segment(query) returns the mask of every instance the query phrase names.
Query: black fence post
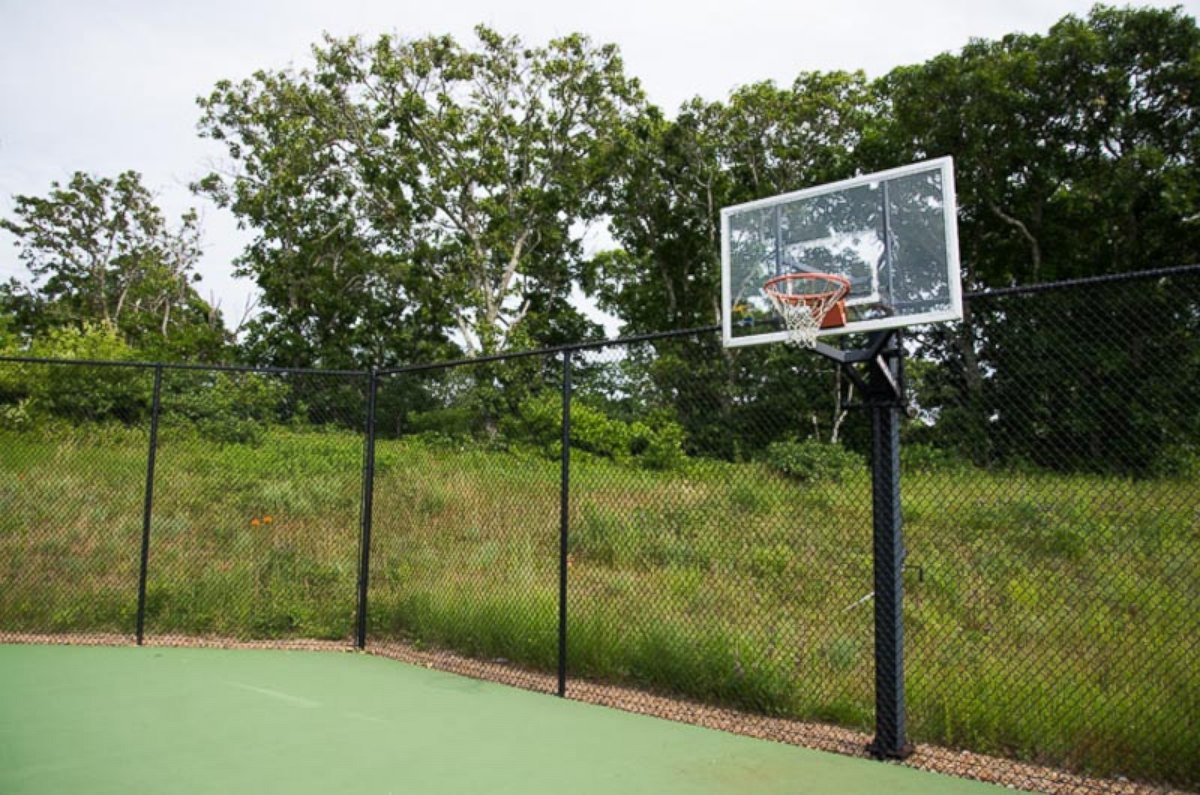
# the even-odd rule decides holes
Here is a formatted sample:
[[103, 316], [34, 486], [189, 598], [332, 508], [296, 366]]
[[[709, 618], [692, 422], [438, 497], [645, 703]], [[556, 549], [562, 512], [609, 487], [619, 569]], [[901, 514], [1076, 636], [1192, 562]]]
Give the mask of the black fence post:
[[570, 413], [572, 392], [571, 381], [572, 352], [568, 350], [563, 352], [562, 389], [561, 470], [560, 493], [559, 595], [558, 650], [558, 670], [557, 693], [560, 697], [565, 696], [567, 668], [567, 592], [570, 470]]
[[907, 740], [903, 648], [904, 644], [902, 611], [903, 599], [902, 577], [905, 554], [902, 531], [900, 482], [900, 415], [903, 392], [902, 369], [902, 348], [897, 339], [876, 361], [868, 381], [872, 434], [873, 551], [875, 621], [875, 736], [868, 749], [878, 758], [904, 759], [914, 750]]
[[373, 504], [373, 486], [375, 463], [376, 403], [378, 372], [376, 368], [372, 367], [369, 374], [362, 490], [360, 552], [356, 616], [355, 646], [360, 649], [364, 649], [366, 644], [368, 591]]
[[156, 457], [158, 424], [161, 400], [161, 390], [163, 367], [159, 364], [154, 367], [154, 375], [145, 489], [144, 494], [143, 522], [140, 557], [136, 627], [136, 645], [143, 645], [144, 634], [150, 537]]

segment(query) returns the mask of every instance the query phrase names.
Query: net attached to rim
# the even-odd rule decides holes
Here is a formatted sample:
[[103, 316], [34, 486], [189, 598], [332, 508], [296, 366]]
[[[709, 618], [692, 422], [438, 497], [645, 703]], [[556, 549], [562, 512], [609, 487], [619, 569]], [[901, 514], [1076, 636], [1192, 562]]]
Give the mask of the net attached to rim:
[[791, 344], [808, 348], [815, 347], [820, 329], [845, 324], [845, 316], [843, 300], [850, 287], [849, 280], [839, 275], [820, 273], [793, 273], [774, 277], [764, 284], [763, 291], [770, 300], [776, 312], [782, 319], [787, 330], [787, 341]]

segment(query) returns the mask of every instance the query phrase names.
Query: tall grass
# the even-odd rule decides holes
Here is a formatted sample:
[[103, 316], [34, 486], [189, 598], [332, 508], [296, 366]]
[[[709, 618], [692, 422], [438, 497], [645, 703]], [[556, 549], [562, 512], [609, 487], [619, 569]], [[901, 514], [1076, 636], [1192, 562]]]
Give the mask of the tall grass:
[[[903, 505], [908, 548], [906, 616], [910, 721], [913, 738], [1061, 765], [1096, 774], [1131, 776], [1188, 785], [1200, 784], [1200, 618], [1200, 532], [1195, 483], [952, 469], [905, 472]], [[857, 471], [838, 483], [799, 485], [758, 464], [699, 461], [676, 473], [651, 473], [580, 454], [573, 459], [569, 580], [569, 671], [765, 712], [869, 728], [872, 717], [871, 505], [868, 475]], [[148, 632], [260, 637], [348, 638], [354, 619], [362, 447], [357, 435], [273, 430], [256, 446], [216, 445], [169, 426], [161, 436], [148, 590]], [[553, 671], [557, 638], [558, 466], [538, 455], [431, 444], [410, 438], [378, 443], [369, 617], [371, 639], [403, 638]], [[65, 434], [0, 433], [0, 631], [131, 632], [134, 615], [146, 439], [142, 433], [99, 427]]]

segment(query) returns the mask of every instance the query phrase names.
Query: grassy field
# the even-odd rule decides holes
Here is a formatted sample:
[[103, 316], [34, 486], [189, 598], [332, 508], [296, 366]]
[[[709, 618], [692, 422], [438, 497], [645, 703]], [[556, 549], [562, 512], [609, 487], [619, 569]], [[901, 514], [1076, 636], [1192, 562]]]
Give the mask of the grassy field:
[[[908, 557], [906, 613], [910, 723], [913, 738], [1067, 766], [1084, 772], [1200, 784], [1200, 548], [1200, 483], [950, 469], [905, 473], [903, 485]], [[776, 714], [870, 727], [872, 709], [870, 483], [864, 471], [838, 484], [798, 485], [759, 465], [697, 461], [680, 473], [648, 472], [581, 455], [572, 460], [569, 672], [619, 681]], [[161, 431], [147, 600], [147, 633], [274, 638], [348, 638], [354, 621], [362, 450], [358, 436], [333, 432], [274, 431], [258, 446], [216, 445], [170, 425]], [[492, 451], [409, 439], [378, 443], [370, 599], [370, 639], [401, 638], [554, 670], [556, 642], [559, 469], [536, 453]], [[64, 434], [0, 433], [0, 632], [133, 632], [147, 438], [141, 431], [99, 426]]]

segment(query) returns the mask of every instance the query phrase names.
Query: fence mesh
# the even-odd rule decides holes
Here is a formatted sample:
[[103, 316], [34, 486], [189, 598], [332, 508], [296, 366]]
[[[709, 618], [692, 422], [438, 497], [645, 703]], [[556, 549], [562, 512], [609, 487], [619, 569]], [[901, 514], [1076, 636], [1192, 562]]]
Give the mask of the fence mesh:
[[[1200, 278], [1184, 277], [975, 299], [969, 343], [962, 328], [941, 331], [918, 350], [916, 398], [927, 401], [910, 426], [903, 478], [905, 531], [911, 567], [923, 575], [907, 581], [909, 712], [915, 737], [1024, 759], [1070, 765], [1098, 775], [1152, 777], [1194, 785], [1200, 781], [1200, 675], [1196, 664], [1200, 630], [1200, 475], [1196, 455], [1200, 448]], [[964, 365], [963, 350], [978, 356], [973, 368]]]
[[4, 396], [0, 450], [0, 630], [0, 640], [16, 640], [31, 634], [64, 636], [74, 642], [130, 640], [135, 636], [148, 429], [141, 420], [149, 409], [153, 376], [147, 371], [117, 366], [60, 366], [0, 362], [0, 391]]
[[[542, 691], [595, 699], [595, 687], [617, 687], [608, 703], [677, 716], [673, 703], [741, 709], [712, 723], [745, 730], [773, 717], [814, 721], [869, 733], [874, 720], [870, 424], [853, 385], [828, 361], [784, 345], [726, 351], [709, 329], [691, 335], [383, 373], [254, 372], [162, 366], [143, 619], [146, 643], [355, 641], [364, 576], [366, 648]], [[1190, 268], [1162, 276], [971, 296], [963, 324], [908, 330], [904, 338], [909, 403], [901, 447], [907, 695], [911, 739], [1109, 778], [1194, 788], [1200, 785], [1200, 355], [1200, 272]], [[127, 642], [136, 638], [155, 367], [6, 360], [0, 368], [0, 640]], [[564, 356], [570, 356], [565, 658], [560, 657], [560, 533], [562, 529]], [[1061, 775], [1046, 771], [1004, 781], [1028, 788], [1062, 789]], [[954, 769], [996, 781], [985, 760]], [[375, 382], [374, 447], [365, 434]]]
[[450, 650], [490, 665], [506, 682], [537, 690], [550, 691], [556, 684], [547, 674], [556, 670], [557, 647], [560, 450], [555, 437], [561, 403], [561, 371], [552, 356], [388, 375], [380, 381], [368, 618], [368, 645], [401, 656]]
[[[830, 720], [865, 730], [872, 719], [872, 641], [869, 477], [862, 466], [802, 485], [771, 468], [754, 453], [789, 436], [796, 423], [812, 428], [797, 395], [779, 395], [768, 412], [698, 377], [693, 365], [718, 352], [707, 337], [607, 348], [591, 354], [577, 367], [581, 380], [572, 408], [569, 664], [571, 673], [774, 715]], [[795, 367], [812, 366], [800, 352], [777, 351]], [[831, 369], [820, 364], [802, 377], [829, 381]]]
[[145, 621], [147, 637], [169, 643], [199, 636], [215, 642], [295, 638], [349, 641], [353, 634], [360, 520], [363, 408], [365, 379], [299, 374], [228, 373], [185, 370], [164, 372]]

